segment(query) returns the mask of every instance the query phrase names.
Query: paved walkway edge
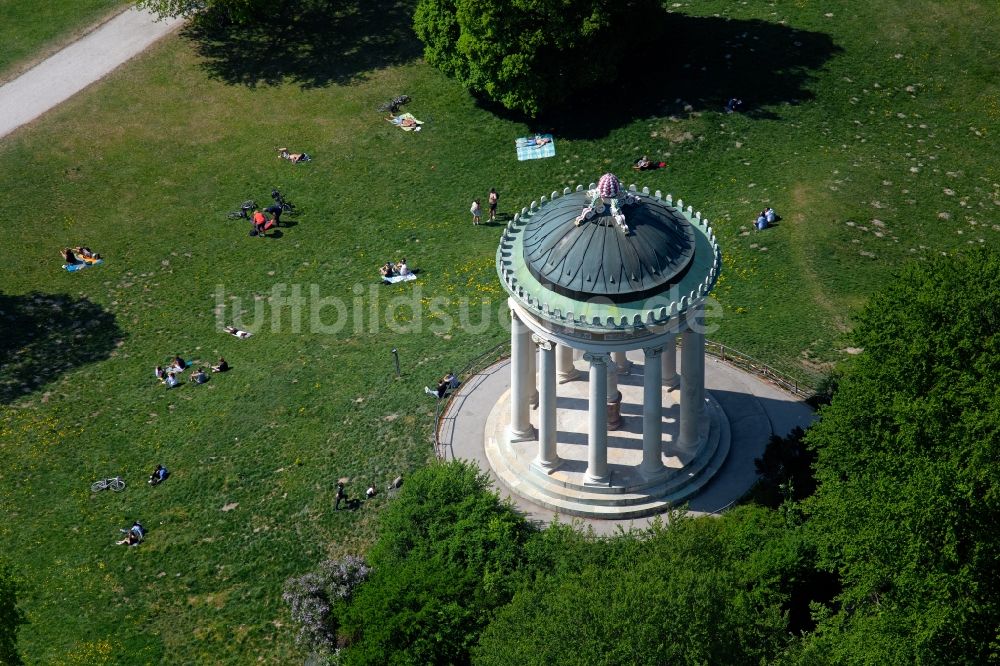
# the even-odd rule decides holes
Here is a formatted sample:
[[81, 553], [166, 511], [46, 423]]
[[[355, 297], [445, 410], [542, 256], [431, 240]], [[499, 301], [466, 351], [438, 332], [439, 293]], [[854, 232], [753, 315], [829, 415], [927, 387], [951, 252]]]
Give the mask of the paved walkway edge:
[[29, 123], [107, 75], [157, 41], [178, 28], [185, 20], [178, 18], [159, 20], [152, 12], [131, 8], [105, 22], [82, 38], [41, 62], [20, 76], [0, 87], [0, 138]]

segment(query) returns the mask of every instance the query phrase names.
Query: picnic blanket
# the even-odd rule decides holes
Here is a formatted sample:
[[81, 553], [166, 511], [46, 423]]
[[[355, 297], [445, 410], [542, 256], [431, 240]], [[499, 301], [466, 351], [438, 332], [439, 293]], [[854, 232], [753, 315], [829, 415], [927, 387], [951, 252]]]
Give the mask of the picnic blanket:
[[69, 272], [75, 272], [91, 266], [94, 266], [103, 264], [103, 259], [99, 259], [95, 260], [85, 260], [80, 263], [74, 264], [63, 264], [62, 267]]
[[[420, 131], [423, 121], [418, 120], [411, 114], [407, 112], [397, 116], [387, 118], [388, 121], [406, 131]], [[403, 124], [404, 120], [412, 121], [413, 124], [408, 126]]]
[[[516, 139], [516, 143], [517, 157], [519, 161], [523, 161], [551, 157], [555, 156], [555, 148], [553, 138], [551, 134], [544, 134], [521, 138]], [[546, 140], [542, 145], [538, 145], [537, 139]]]
[[408, 281], [417, 280], [417, 275], [410, 273], [406, 275], [397, 275], [390, 277], [383, 277], [383, 282], [387, 284], [393, 284]]

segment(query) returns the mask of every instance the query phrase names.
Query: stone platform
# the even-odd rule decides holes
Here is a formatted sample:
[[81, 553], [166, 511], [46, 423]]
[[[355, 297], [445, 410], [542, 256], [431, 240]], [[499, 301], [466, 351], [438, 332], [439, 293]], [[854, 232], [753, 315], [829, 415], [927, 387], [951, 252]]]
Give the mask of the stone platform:
[[[652, 478], [644, 478], [637, 469], [642, 459], [643, 354], [639, 351], [630, 355], [631, 372], [618, 377], [618, 388], [622, 395], [620, 426], [608, 432], [608, 464], [610, 479], [606, 486], [585, 482], [588, 450], [588, 383], [585, 377], [559, 385], [557, 404], [557, 452], [562, 462], [553, 470], [545, 470], [532, 463], [538, 451], [538, 440], [510, 442], [505, 432], [510, 416], [509, 390], [503, 394], [490, 412], [484, 431], [485, 453], [500, 483], [512, 492], [535, 504], [563, 514], [588, 518], [617, 519], [635, 518], [660, 513], [678, 505], [698, 491], [721, 467], [729, 451], [731, 435], [727, 416], [715, 400], [708, 395], [697, 443], [686, 450], [677, 447], [680, 390], [663, 388], [661, 463], [664, 471]], [[533, 427], [538, 430], [538, 411], [532, 409], [530, 416]]]
[[[771, 434], [785, 435], [796, 426], [809, 426], [815, 415], [807, 405], [770, 383], [712, 357], [705, 357], [706, 389], [716, 404], [726, 415], [730, 430], [730, 450], [720, 469], [684, 502], [689, 513], [697, 515], [718, 513], [730, 506], [744, 495], [756, 479], [753, 459], [761, 455]], [[441, 455], [447, 459], [464, 459], [474, 462], [490, 475], [503, 496], [510, 498], [527, 519], [542, 526], [567, 513], [561, 510], [546, 507], [509, 490], [501, 481], [486, 455], [486, 426], [492, 411], [510, 387], [509, 361], [504, 360], [466, 379], [449, 400], [441, 419], [438, 431]], [[593, 528], [597, 534], [610, 535], [621, 529], [641, 528], [651, 520], [649, 516], [634, 518], [607, 516], [599, 517], [574, 517]], [[568, 395], [565, 385], [560, 385], [559, 394]], [[619, 378], [620, 384], [628, 381], [628, 376]], [[625, 416], [638, 416], [626, 410]], [[674, 403], [663, 403], [667, 410]], [[676, 418], [676, 412], [664, 416]], [[585, 388], [586, 380], [578, 382]]]

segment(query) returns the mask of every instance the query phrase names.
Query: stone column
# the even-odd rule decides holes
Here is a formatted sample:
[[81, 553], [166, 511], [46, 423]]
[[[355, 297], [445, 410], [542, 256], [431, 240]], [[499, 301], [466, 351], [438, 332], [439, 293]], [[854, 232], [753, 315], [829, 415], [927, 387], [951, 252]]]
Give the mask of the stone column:
[[609, 480], [607, 461], [607, 411], [606, 407], [607, 393], [607, 366], [609, 360], [607, 354], [587, 353], [583, 358], [590, 363], [589, 376], [589, 404], [588, 465], [585, 476], [585, 483], [605, 485]]
[[618, 367], [612, 355], [608, 360], [607, 369], [607, 426], [609, 430], [617, 429], [621, 424], [620, 410], [622, 397], [618, 387]]
[[573, 348], [562, 344], [558, 344], [556, 352], [556, 363], [558, 379], [558, 384], [566, 383], [578, 379], [582, 373], [574, 366], [573, 352]]
[[529, 344], [528, 365], [528, 402], [531, 408], [537, 408], [539, 403], [539, 395], [537, 383], [537, 355], [538, 350], [533, 338]]
[[698, 443], [699, 430], [703, 414], [704, 392], [704, 335], [701, 331], [700, 318], [696, 313], [690, 320], [698, 331], [688, 329], [683, 332], [682, 349], [680, 416], [680, 432], [678, 440], [678, 447], [681, 452], [694, 453]]
[[677, 357], [676, 346], [676, 336], [672, 336], [664, 346], [662, 356], [662, 369], [663, 385], [671, 390], [677, 388], [680, 384], [680, 378], [678, 375], [676, 361]]
[[660, 357], [665, 349], [657, 347], [644, 349], [643, 404], [643, 421], [642, 438], [643, 446], [642, 461], [639, 467], [640, 473], [644, 478], [649, 479], [662, 474], [665, 470], [662, 460], [662, 363]]
[[547, 471], [556, 467], [560, 461], [557, 454], [557, 397], [556, 356], [555, 343], [535, 337], [539, 350], [540, 388], [539, 413], [539, 440], [538, 454], [535, 462], [538, 466]]
[[534, 431], [529, 419], [529, 409], [528, 358], [530, 350], [533, 345], [530, 339], [530, 331], [512, 308], [511, 313], [511, 388], [510, 392], [511, 414], [511, 422], [508, 428], [508, 441], [515, 442], [529, 440], [534, 438]]
[[627, 358], [626, 352], [612, 352], [612, 358], [617, 369], [618, 375], [628, 375], [631, 371], [631, 363]]

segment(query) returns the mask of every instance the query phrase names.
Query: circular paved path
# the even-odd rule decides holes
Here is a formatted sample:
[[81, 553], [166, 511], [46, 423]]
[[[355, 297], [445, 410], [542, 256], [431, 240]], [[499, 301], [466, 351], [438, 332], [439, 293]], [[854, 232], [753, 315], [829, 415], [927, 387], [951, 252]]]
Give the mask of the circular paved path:
[[[753, 460], [761, 455], [771, 434], [785, 435], [796, 426], [806, 427], [813, 421], [814, 413], [806, 404], [770, 383], [735, 368], [713, 357], [706, 357], [705, 369], [706, 387], [728, 416], [732, 434], [731, 447], [728, 457], [716, 476], [688, 501], [688, 512], [698, 515], [718, 512], [742, 497], [757, 479]], [[441, 420], [439, 435], [444, 456], [448, 459], [464, 459], [476, 462], [481, 469], [488, 470], [502, 497], [510, 497], [529, 520], [546, 524], [556, 517], [554, 513], [507, 491], [490, 469], [485, 453], [484, 437], [487, 418], [499, 399], [509, 388], [509, 360], [504, 360], [467, 379], [451, 398]], [[649, 524], [653, 518], [631, 520], [579, 520], [600, 535], [614, 534], [619, 528], [642, 527]]]

